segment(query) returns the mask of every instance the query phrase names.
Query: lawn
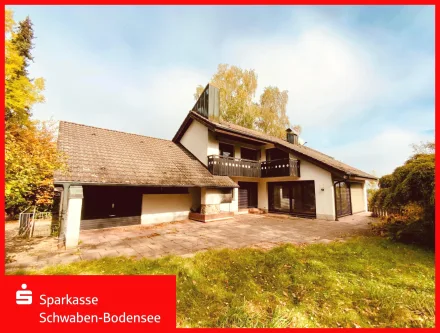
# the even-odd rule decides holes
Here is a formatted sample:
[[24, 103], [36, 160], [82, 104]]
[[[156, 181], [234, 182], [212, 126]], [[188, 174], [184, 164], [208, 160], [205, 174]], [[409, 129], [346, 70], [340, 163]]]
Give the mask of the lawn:
[[121, 257], [79, 262], [67, 265], [50, 267], [40, 271], [17, 271], [12, 274], [177, 274], [177, 323], [179, 327], [434, 327], [434, 256], [433, 252], [375, 237], [359, 237], [343, 243], [319, 244], [303, 246], [285, 245], [266, 251], [251, 249], [229, 250], [214, 250], [200, 253], [191, 258], [172, 256], [154, 260], [137, 260]]

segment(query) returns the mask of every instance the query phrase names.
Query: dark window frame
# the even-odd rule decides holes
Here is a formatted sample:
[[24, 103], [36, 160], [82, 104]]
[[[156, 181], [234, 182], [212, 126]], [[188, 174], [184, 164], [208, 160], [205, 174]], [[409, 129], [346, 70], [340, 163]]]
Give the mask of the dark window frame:
[[[235, 157], [235, 146], [231, 144], [222, 142], [219, 142], [219, 155], [221, 156], [225, 156], [224, 153], [225, 152], [230, 152], [229, 158], [230, 157]], [[231, 150], [225, 149], [223, 148], [232, 148]]]

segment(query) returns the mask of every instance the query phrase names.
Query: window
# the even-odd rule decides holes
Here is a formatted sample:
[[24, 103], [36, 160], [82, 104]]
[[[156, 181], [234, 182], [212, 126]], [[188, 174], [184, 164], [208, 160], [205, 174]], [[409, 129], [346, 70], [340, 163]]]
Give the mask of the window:
[[234, 150], [235, 150], [233, 145], [220, 142], [219, 144], [219, 148], [220, 154], [221, 156], [225, 156], [234, 157]]
[[241, 158], [244, 159], [256, 161], [260, 160], [259, 159], [259, 152], [258, 150], [250, 149], [242, 147], [241, 150]]
[[296, 181], [292, 182], [283, 182], [269, 183], [269, 206], [271, 211], [278, 211], [300, 216], [305, 216], [316, 217], [316, 212], [315, 189], [314, 181]]
[[287, 159], [289, 158], [289, 154], [288, 153], [283, 151], [276, 148], [271, 148], [273, 149], [267, 149], [266, 152], [266, 160], [269, 161], [277, 160], [282, 159]]
[[229, 188], [222, 188], [224, 189], [220, 189], [221, 195], [221, 203], [231, 203], [233, 200], [233, 189]]

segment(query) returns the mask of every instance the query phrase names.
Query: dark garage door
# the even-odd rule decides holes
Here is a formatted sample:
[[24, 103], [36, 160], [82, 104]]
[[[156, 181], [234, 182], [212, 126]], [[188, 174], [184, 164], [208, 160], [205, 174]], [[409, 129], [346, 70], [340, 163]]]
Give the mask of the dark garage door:
[[82, 210], [82, 215], [80, 229], [82, 230], [106, 228], [121, 226], [137, 225], [141, 224], [142, 204], [142, 200], [143, 194], [183, 194], [188, 193], [188, 188], [178, 187], [180, 188], [164, 187], [140, 187], [118, 186], [90, 186], [84, 185], [83, 190], [84, 196]]
[[82, 230], [105, 228], [141, 224], [142, 190], [134, 187], [114, 186], [83, 186], [84, 197], [82, 211], [82, 218], [80, 228]]

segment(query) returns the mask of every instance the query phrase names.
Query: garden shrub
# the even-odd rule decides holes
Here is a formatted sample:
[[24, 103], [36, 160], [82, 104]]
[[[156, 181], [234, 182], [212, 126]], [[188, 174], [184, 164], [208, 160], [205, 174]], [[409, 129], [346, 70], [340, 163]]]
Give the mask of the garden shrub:
[[373, 225], [373, 229], [382, 236], [408, 243], [415, 243], [430, 247], [434, 247], [434, 222], [435, 218], [434, 214], [435, 196], [435, 155], [433, 154], [416, 154], [409, 159], [403, 166], [396, 168], [392, 174], [384, 176], [379, 180], [379, 190], [373, 193], [370, 199], [370, 207], [378, 208], [392, 213], [389, 214]]

